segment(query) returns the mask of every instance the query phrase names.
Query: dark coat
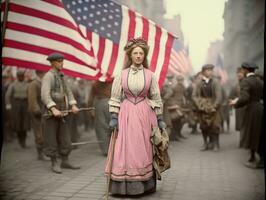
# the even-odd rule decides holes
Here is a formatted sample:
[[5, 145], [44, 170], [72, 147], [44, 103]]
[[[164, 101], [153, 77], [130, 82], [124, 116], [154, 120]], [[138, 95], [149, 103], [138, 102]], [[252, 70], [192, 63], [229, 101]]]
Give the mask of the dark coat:
[[210, 82], [206, 85], [203, 79], [201, 81], [197, 82], [194, 89], [192, 94], [192, 98], [197, 108], [197, 111], [199, 115], [201, 129], [210, 130], [216, 130], [211, 132], [220, 133], [221, 124], [221, 120], [220, 111], [219, 111], [222, 101], [222, 94], [221, 87], [217, 80], [213, 79], [210, 79]]
[[[235, 111], [235, 129], [236, 131], [240, 131], [240, 129], [242, 125], [243, 118], [245, 110], [245, 106], [244, 106], [240, 108], [236, 108]], [[234, 99], [239, 97], [240, 93], [240, 83], [237, 83], [231, 90], [229, 94], [229, 99]]]
[[263, 115], [263, 106], [262, 102], [263, 94], [263, 82], [259, 80], [254, 76], [256, 75], [252, 75], [243, 79], [240, 84], [240, 95], [238, 100], [236, 104], [235, 103], [235, 108], [240, 108], [244, 106], [246, 106], [245, 113], [243, 117], [243, 123], [241, 129], [243, 129], [243, 147], [249, 149], [253, 150], [257, 150], [259, 146], [260, 137], [262, 125]]

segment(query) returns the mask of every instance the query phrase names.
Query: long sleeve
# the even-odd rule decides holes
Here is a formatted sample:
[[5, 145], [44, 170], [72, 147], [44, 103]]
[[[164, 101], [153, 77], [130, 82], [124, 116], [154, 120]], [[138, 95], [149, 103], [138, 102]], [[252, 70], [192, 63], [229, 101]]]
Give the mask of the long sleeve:
[[163, 113], [163, 105], [160, 93], [159, 86], [156, 79], [155, 75], [153, 73], [152, 77], [149, 93], [150, 102], [152, 107], [155, 111], [156, 115], [159, 115]]
[[109, 105], [109, 112], [119, 113], [120, 107], [122, 96], [123, 91], [122, 91], [121, 74], [119, 76], [115, 77], [112, 85], [111, 96], [111, 97], [108, 103]]
[[241, 81], [240, 86], [240, 95], [238, 100], [234, 107], [237, 108], [243, 107], [244, 106], [248, 103], [250, 99], [250, 95], [249, 93], [250, 87], [247, 81], [246, 80], [242, 80], [244, 81]]
[[56, 106], [56, 103], [52, 100], [51, 95], [51, 84], [53, 80], [53, 75], [52, 77], [50, 73], [46, 73], [42, 80], [41, 91], [41, 99], [45, 106], [49, 109], [54, 106]]

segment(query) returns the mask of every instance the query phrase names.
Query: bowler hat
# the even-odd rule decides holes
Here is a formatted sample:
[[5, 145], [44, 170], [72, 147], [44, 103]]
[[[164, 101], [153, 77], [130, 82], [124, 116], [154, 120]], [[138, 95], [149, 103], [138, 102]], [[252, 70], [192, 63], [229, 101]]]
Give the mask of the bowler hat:
[[64, 59], [64, 55], [60, 53], [56, 52], [52, 53], [47, 57], [48, 62], [49, 61], [53, 61], [61, 59]]

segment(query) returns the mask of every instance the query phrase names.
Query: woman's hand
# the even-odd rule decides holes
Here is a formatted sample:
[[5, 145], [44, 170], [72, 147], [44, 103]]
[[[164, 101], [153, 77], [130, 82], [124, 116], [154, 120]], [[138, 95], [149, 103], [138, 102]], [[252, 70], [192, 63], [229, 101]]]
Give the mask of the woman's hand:
[[163, 120], [162, 115], [157, 115], [157, 120], [158, 126], [161, 130], [166, 128], [166, 124]]
[[112, 132], [115, 128], [116, 129], [118, 130], [118, 114], [116, 113], [112, 113], [111, 115], [111, 119], [109, 123], [109, 127]]

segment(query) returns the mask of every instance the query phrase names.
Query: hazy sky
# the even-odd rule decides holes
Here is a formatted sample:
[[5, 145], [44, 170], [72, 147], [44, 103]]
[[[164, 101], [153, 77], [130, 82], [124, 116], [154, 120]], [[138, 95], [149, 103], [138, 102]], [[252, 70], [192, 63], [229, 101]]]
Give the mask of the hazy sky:
[[214, 41], [218, 39], [223, 39], [224, 24], [223, 19], [223, 15], [224, 5], [227, 0], [165, 0], [166, 12], [166, 18], [170, 18], [177, 14], [181, 14], [181, 28], [183, 32], [185, 40], [185, 44], [189, 45], [189, 51], [194, 70], [198, 71], [205, 62], [207, 50], [209, 46], [210, 42]]

